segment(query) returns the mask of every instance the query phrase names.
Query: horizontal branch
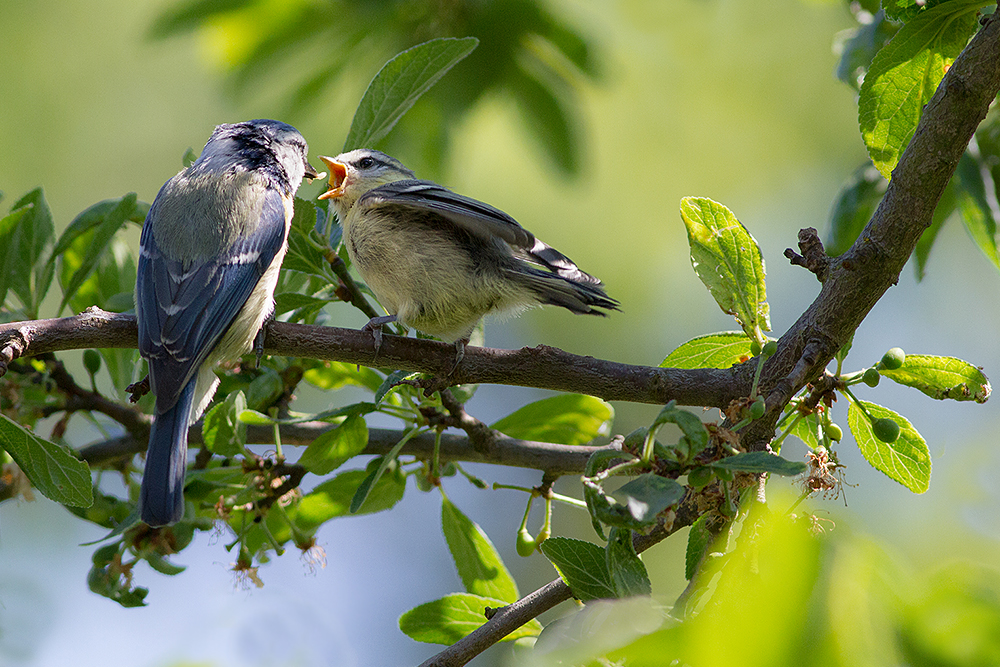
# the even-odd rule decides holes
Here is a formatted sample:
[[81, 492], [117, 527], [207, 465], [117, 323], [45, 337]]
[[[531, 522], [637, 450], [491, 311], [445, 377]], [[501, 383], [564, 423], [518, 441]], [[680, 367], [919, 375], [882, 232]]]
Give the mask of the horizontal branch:
[[[507, 350], [469, 346], [458, 368], [447, 379], [449, 384], [485, 383], [531, 387], [586, 394], [610, 400], [663, 404], [675, 399], [679, 404], [725, 408], [733, 399], [749, 394], [749, 373], [731, 369], [683, 370], [625, 364], [572, 354], [547, 346]], [[445, 376], [454, 364], [454, 346], [429, 340], [386, 335], [376, 356], [372, 336], [367, 332], [345, 328], [273, 322], [266, 331], [265, 352], [272, 355], [334, 361]], [[0, 324], [0, 376], [11, 361], [21, 357], [65, 350], [92, 348], [137, 348], [137, 329], [135, 316], [106, 312], [94, 307], [78, 315], [64, 318]]]
[[[486, 463], [539, 470], [552, 475], [578, 474], [583, 472], [589, 456], [601, 447], [563, 445], [510, 438], [494, 431], [491, 438], [473, 440], [463, 435], [442, 433], [439, 455], [443, 461]], [[125, 435], [80, 448], [78, 454], [82, 459], [95, 466], [109, 465], [113, 462], [146, 451], [147, 440]], [[298, 424], [286, 424], [279, 427], [282, 445], [307, 445], [322, 433], [336, 426], [325, 422], [305, 422]], [[383, 455], [388, 453], [404, 435], [402, 431], [379, 428], [369, 428], [369, 441], [362, 455]], [[430, 458], [434, 449], [434, 434], [424, 433], [416, 436], [406, 443], [401, 453], [419, 458]], [[247, 442], [254, 444], [274, 444], [273, 427], [260, 425], [249, 425], [247, 429]], [[203, 443], [200, 421], [189, 429], [189, 443], [196, 444]], [[620, 447], [616, 442], [604, 447]]]

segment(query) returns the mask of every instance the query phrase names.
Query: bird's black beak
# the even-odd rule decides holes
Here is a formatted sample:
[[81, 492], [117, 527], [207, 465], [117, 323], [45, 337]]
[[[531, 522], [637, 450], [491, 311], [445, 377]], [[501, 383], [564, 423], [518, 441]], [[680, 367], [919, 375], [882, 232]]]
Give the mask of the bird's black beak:
[[305, 163], [305, 168], [304, 177], [311, 181], [318, 177], [318, 173], [314, 167], [307, 161]]

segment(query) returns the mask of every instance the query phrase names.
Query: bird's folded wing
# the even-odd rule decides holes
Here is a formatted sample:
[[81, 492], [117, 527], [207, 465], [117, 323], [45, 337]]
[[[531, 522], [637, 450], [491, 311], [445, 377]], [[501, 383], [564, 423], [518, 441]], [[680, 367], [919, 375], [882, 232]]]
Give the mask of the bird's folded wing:
[[269, 191], [265, 198], [260, 220], [250, 235], [239, 240], [219, 255], [203, 262], [185, 267], [182, 262], [165, 257], [156, 242], [152, 226], [147, 223], [142, 232], [142, 250], [138, 264], [136, 296], [142, 315], [139, 322], [139, 347], [141, 354], [149, 359], [153, 390], [157, 397], [157, 409], [162, 412], [173, 405], [182, 390], [229, 327], [285, 241], [285, 209], [278, 191]]

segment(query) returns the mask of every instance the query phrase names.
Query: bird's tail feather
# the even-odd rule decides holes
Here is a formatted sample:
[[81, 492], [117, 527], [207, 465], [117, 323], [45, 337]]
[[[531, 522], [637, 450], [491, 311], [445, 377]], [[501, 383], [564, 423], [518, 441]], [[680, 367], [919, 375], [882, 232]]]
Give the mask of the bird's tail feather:
[[188, 429], [197, 379], [192, 378], [182, 391], [175, 405], [155, 418], [151, 429], [144, 473], [142, 477], [139, 507], [142, 521], [153, 527], [173, 524], [180, 520], [184, 513], [184, 498], [183, 493], [186, 468]]
[[578, 281], [559, 274], [541, 270], [532, 269], [519, 275], [525, 280], [529, 288], [536, 293], [540, 302], [547, 305], [558, 305], [578, 314], [589, 314], [605, 316], [604, 310], [619, 310], [619, 303], [607, 295], [597, 279], [585, 274], [589, 280]]

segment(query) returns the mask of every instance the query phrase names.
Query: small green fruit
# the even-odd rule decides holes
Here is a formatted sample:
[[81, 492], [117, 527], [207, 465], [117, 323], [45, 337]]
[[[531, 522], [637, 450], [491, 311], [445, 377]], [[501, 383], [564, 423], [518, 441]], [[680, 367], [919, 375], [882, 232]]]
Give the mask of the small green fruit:
[[93, 376], [97, 374], [101, 367], [101, 356], [96, 350], [88, 349], [83, 351], [83, 363], [89, 375]]
[[751, 341], [750, 351], [752, 356], [756, 356], [760, 354], [762, 350], [760, 343], [756, 341]]
[[693, 469], [688, 473], [688, 484], [691, 488], [698, 489], [706, 486], [711, 483], [715, 475], [712, 469], [707, 466], [700, 466]]
[[894, 442], [899, 437], [900, 431], [900, 427], [894, 420], [887, 418], [879, 418], [872, 421], [872, 431], [876, 438], [883, 442], [890, 443]]
[[881, 361], [881, 366], [886, 369], [891, 370], [899, 369], [905, 363], [905, 353], [901, 348], [895, 347], [886, 352]]
[[774, 355], [777, 351], [777, 342], [772, 340], [767, 342], [762, 348], [761, 352], [764, 356], [769, 358]]
[[843, 433], [842, 428], [838, 425], [834, 423], [830, 423], [825, 426], [824, 429], [827, 436], [830, 440], [838, 442], [843, 439]]
[[881, 376], [877, 369], [873, 368], [869, 368], [864, 373], [862, 377], [863, 382], [870, 387], [874, 388], [879, 384]]
[[433, 486], [427, 477], [421, 474], [415, 475], [416, 481], [416, 485], [419, 490], [423, 492], [427, 492], [431, 491], [434, 487]]
[[759, 419], [764, 415], [766, 408], [765, 400], [762, 396], [758, 396], [749, 408], [749, 415], [753, 420]]
[[713, 470], [714, 474], [720, 479], [727, 482], [732, 481], [734, 477], [735, 472], [727, 468], [719, 467], [714, 467]]
[[522, 527], [517, 533], [516, 546], [516, 550], [519, 555], [523, 557], [528, 557], [533, 553], [536, 547], [536, 540], [528, 531], [526, 527]]

